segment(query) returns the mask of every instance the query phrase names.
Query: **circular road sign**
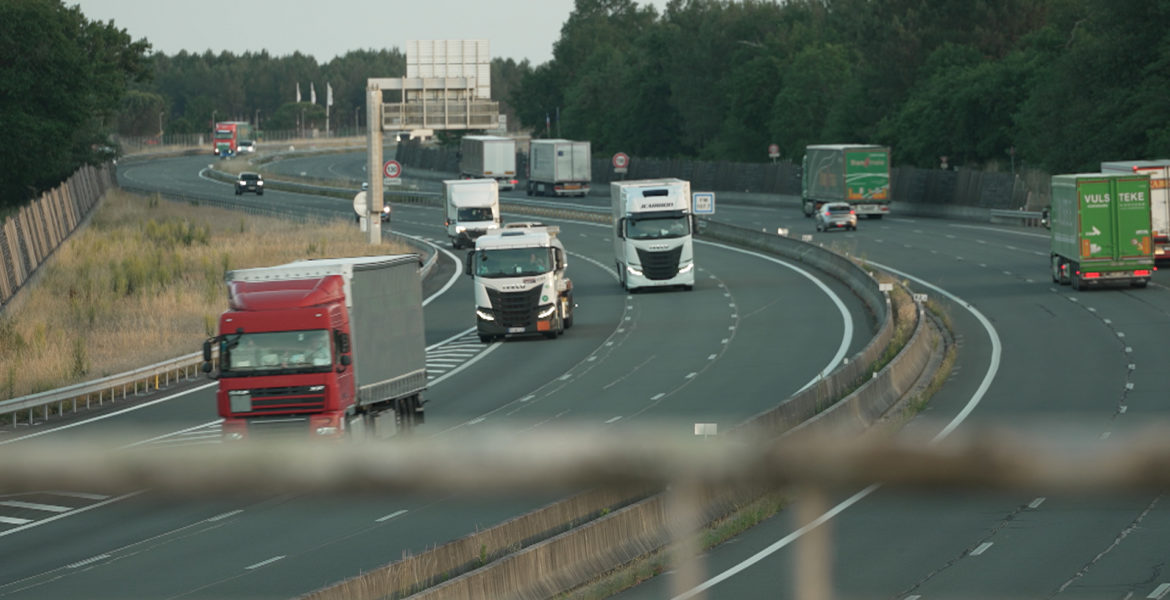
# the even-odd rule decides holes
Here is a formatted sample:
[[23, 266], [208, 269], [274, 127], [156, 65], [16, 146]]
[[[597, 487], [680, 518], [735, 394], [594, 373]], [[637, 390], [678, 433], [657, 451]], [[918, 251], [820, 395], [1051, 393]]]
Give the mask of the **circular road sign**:
[[768, 150], [769, 156], [774, 157], [779, 157], [779, 146], [776, 144], [769, 144]]
[[369, 204], [366, 191], [361, 191], [354, 196], [353, 207], [356, 213], [361, 216], [368, 216]]
[[614, 154], [612, 159], [612, 163], [615, 168], [626, 168], [629, 163], [629, 158], [627, 154], [620, 152]]
[[386, 178], [396, 178], [400, 176], [402, 171], [401, 165], [395, 160], [389, 160], [384, 163], [383, 171]]

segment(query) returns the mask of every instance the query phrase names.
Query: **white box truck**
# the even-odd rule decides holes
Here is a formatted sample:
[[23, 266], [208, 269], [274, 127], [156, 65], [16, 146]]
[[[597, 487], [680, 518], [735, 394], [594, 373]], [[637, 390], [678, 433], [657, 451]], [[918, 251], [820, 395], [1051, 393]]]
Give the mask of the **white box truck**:
[[466, 136], [461, 140], [460, 155], [460, 176], [466, 178], [488, 178], [496, 180], [500, 190], [506, 191], [513, 190], [517, 183], [515, 139], [507, 137], [482, 135], [484, 136]]
[[572, 326], [574, 309], [572, 281], [566, 276], [567, 261], [564, 246], [558, 238], [559, 228], [538, 223], [510, 223], [505, 228], [477, 238], [474, 251], [467, 253], [464, 274], [473, 277], [477, 331], [481, 341], [487, 343], [512, 335], [542, 334], [552, 340]]
[[1167, 186], [1170, 181], [1170, 159], [1154, 160], [1110, 161], [1101, 163], [1101, 171], [1105, 173], [1118, 174], [1147, 174], [1150, 179], [1150, 203], [1151, 221], [1155, 260], [1162, 263], [1170, 260], [1170, 190]]
[[690, 182], [678, 179], [660, 179], [611, 182], [611, 202], [613, 214], [615, 258], [619, 281], [624, 288], [631, 291], [641, 288], [677, 286], [690, 291], [695, 283], [693, 244], [694, 222], [692, 212]]
[[498, 188], [496, 181], [492, 179], [467, 179], [465, 180], [443, 180], [446, 213], [445, 226], [453, 248], [474, 247], [475, 239], [500, 227], [500, 212]]
[[589, 141], [574, 141], [563, 139], [542, 139], [530, 141], [528, 168], [527, 194], [542, 196], [585, 196], [589, 193], [591, 178], [591, 150]]

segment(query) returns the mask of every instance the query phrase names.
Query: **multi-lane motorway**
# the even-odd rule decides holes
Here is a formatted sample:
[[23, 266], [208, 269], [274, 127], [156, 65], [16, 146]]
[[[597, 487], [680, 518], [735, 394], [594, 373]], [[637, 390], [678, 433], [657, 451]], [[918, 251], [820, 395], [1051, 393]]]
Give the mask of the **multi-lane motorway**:
[[[427, 281], [428, 423], [421, 432], [456, 440], [460, 431], [487, 426], [522, 428], [568, 423], [618, 428], [652, 422], [733, 424], [789, 395], [865, 343], [873, 328], [860, 303], [835, 282], [764, 256], [709, 244], [698, 245], [699, 278], [694, 292], [624, 294], [614, 279], [608, 228], [584, 223], [560, 222], [580, 305], [574, 329], [558, 340], [521, 340], [485, 345], [473, 339], [469, 286], [446, 253], [440, 213], [435, 209], [396, 205], [392, 230], [433, 245], [449, 262]], [[941, 434], [977, 423], [1009, 424], [1039, 436], [1057, 433], [1087, 445], [1170, 414], [1170, 380], [1161, 371], [1170, 358], [1170, 281], [1160, 272], [1150, 288], [1075, 292], [1050, 283], [1045, 231], [896, 216], [879, 221], [861, 221], [858, 231], [815, 236], [909, 279], [914, 289], [945, 300], [959, 347], [959, 362], [943, 390], [912, 426]], [[480, 499], [465, 497], [322, 498], [290, 497], [174, 503], [142, 491], [130, 497], [100, 497], [85, 490], [56, 490], [26, 497], [0, 496], [0, 598], [166, 598], [291, 597], [501, 521], [546, 502], [549, 498]], [[1160, 496], [1080, 498], [1040, 494], [911, 495], [880, 487], [836, 498], [823, 526], [831, 529], [833, 585], [840, 598], [1162, 598], [1170, 588], [1170, 514]], [[711, 598], [790, 598], [795, 525], [785, 513], [707, 554], [704, 592]], [[102, 427], [140, 427], [142, 443], [214, 437], [215, 414], [207, 384], [112, 417], [44, 435], [74, 435]], [[232, 197], [231, 187], [199, 176], [205, 156], [123, 165], [121, 180], [202, 199]], [[755, 228], [787, 227], [794, 235], [814, 232], [793, 202], [769, 207], [719, 204], [716, 219]], [[345, 154], [277, 162], [275, 169], [320, 176], [362, 178], [363, 155]], [[233, 201], [336, 209], [340, 219], [351, 214], [343, 201], [272, 191], [260, 198], [245, 196]], [[623, 598], [670, 598], [669, 573], [622, 594]], [[588, 198], [581, 203], [602, 206], [605, 198]]]
[[[712, 244], [701, 244], [699, 277], [694, 291], [628, 295], [620, 289], [612, 271], [610, 228], [589, 223], [560, 222], [579, 306], [573, 330], [557, 340], [525, 339], [485, 345], [475, 340], [470, 288], [446, 246], [441, 213], [433, 208], [397, 206], [392, 229], [431, 246], [444, 263], [427, 281], [425, 318], [430, 376], [428, 422], [418, 433], [458, 441], [461, 431], [485, 427], [521, 429], [565, 424], [615, 428], [662, 423], [689, 430], [696, 421], [730, 427], [800, 389], [864, 345], [874, 329], [861, 303], [838, 283], [773, 257]], [[31, 495], [0, 497], [0, 597], [25, 598], [254, 598], [295, 596], [495, 524], [549, 502], [553, 497], [492, 498], [448, 497], [200, 499], [180, 503], [155, 497], [148, 489], [123, 497], [104, 497], [87, 490], [62, 489]], [[4, 438], [3, 444], [20, 444], [23, 437], [74, 436], [114, 429], [138, 431], [137, 444], [203, 443], [214, 439], [216, 426], [211, 385], [203, 383], [95, 420], [84, 419]], [[206, 156], [123, 164], [119, 174], [123, 183], [203, 199], [335, 210], [339, 219], [352, 219], [347, 202], [271, 190], [262, 197], [234, 197], [231, 186], [202, 176]], [[309, 161], [325, 169], [360, 169], [361, 156], [344, 156]]]

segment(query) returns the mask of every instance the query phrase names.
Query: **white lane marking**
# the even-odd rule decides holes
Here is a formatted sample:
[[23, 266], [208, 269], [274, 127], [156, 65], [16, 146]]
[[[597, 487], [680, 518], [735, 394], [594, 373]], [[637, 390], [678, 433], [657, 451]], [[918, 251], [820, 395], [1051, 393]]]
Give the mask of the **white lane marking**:
[[12, 525], [24, 525], [33, 521], [31, 519], [27, 519], [12, 517], [8, 517], [0, 516], [0, 523]]
[[984, 542], [971, 552], [970, 555], [975, 556], [981, 555], [994, 545], [992, 542]]
[[[939, 287], [909, 274], [878, 263], [872, 263], [876, 267], [904, 278], [912, 280], [948, 298], [971, 313], [980, 323], [988, 334], [991, 344], [991, 358], [989, 366], [980, 385], [964, 407], [929, 443], [934, 444], [948, 436], [963, 423], [979, 404], [989, 388], [997, 373], [1002, 353], [1002, 347], [996, 331], [987, 318], [969, 303]], [[704, 582], [698, 586], [671, 599], [673, 600], [685, 600], [693, 597], [736, 575], [792, 543], [809, 531], [825, 523], [879, 489], [880, 485], [874, 484], [860, 491], [834, 507], [813, 521], [789, 534], [741, 562]]]
[[67, 565], [66, 564], [66, 568], [73, 569], [88, 565], [93, 563], [111, 557], [107, 554], [102, 554]]
[[73, 508], [57, 505], [52, 505], [20, 501], [0, 501], [0, 506], [4, 506], [57, 513], [69, 512]]
[[103, 500], [108, 498], [108, 495], [66, 491], [50, 491], [44, 493], [55, 495], [92, 500]]
[[476, 418], [471, 420], [466, 423], [469, 425], [475, 425], [483, 422], [486, 421], [486, 417], [478, 417]]
[[1151, 599], [1159, 600], [1166, 596], [1167, 592], [1170, 592], [1170, 583], [1164, 583], [1155, 588], [1146, 598]]
[[605, 421], [605, 424], [611, 424], [618, 421], [618, 420], [622, 419], [622, 416], [616, 416]]
[[203, 428], [208, 427], [222, 423], [223, 419], [217, 419], [217, 420], [194, 426], [177, 431], [165, 434], [130, 444], [124, 447], [128, 448], [148, 444], [180, 435]]
[[0, 445], [12, 443], [66, 430], [128, 413], [134, 411], [146, 408], [181, 397], [186, 395], [205, 390], [217, 385], [216, 381], [192, 389], [152, 401], [140, 404], [107, 414], [45, 430], [19, 437], [0, 441]]
[[406, 513], [409, 511], [405, 510], [399, 510], [392, 513], [376, 519], [376, 522], [384, 522]]
[[659, 393], [652, 397], [651, 398], [652, 401], [657, 400], [665, 396], [665, 393]]
[[258, 563], [252, 565], [244, 568], [247, 570], [253, 570], [273, 563], [281, 560], [287, 556], [283, 555], [280, 555]]
[[221, 520], [226, 519], [241, 513], [244, 512], [241, 508], [236, 510], [230, 511], [207, 519], [206, 522], [216, 522]]
[[1037, 509], [1046, 501], [1046, 497], [1038, 497], [1031, 502], [1028, 506], [1031, 509]]
[[[990, 231], [998, 233], [1002, 233], [1036, 238], [1049, 239], [1050, 235], [1022, 232], [988, 227], [952, 224], [947, 226], [957, 228]], [[946, 237], [951, 238], [953, 237], [949, 233]]]
[[67, 517], [88, 511], [97, 508], [141, 494], [144, 490], [130, 493], [66, 513], [60, 514], [15, 528], [6, 531], [0, 532], [0, 538], [9, 535]]

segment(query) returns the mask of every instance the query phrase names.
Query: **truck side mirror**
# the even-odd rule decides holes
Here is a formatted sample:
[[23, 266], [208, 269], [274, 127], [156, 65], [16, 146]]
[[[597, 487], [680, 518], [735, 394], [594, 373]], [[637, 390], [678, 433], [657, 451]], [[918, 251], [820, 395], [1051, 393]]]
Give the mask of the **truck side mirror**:
[[350, 341], [349, 334], [344, 332], [336, 332], [338, 351], [343, 354], [348, 354], [350, 351]]
[[474, 258], [474, 250], [467, 252], [464, 261], [464, 274], [469, 276], [473, 276], [473, 270], [472, 265]]
[[[204, 340], [202, 348], [202, 355], [204, 363], [209, 367], [212, 360], [211, 340]], [[209, 372], [209, 369], [205, 369], [205, 372]]]
[[340, 364], [345, 367], [352, 365], [352, 360], [350, 355], [347, 354], [340, 357]]
[[621, 239], [625, 238], [624, 234], [625, 224], [626, 218], [622, 218], [617, 221], [615, 234], [617, 238]]

